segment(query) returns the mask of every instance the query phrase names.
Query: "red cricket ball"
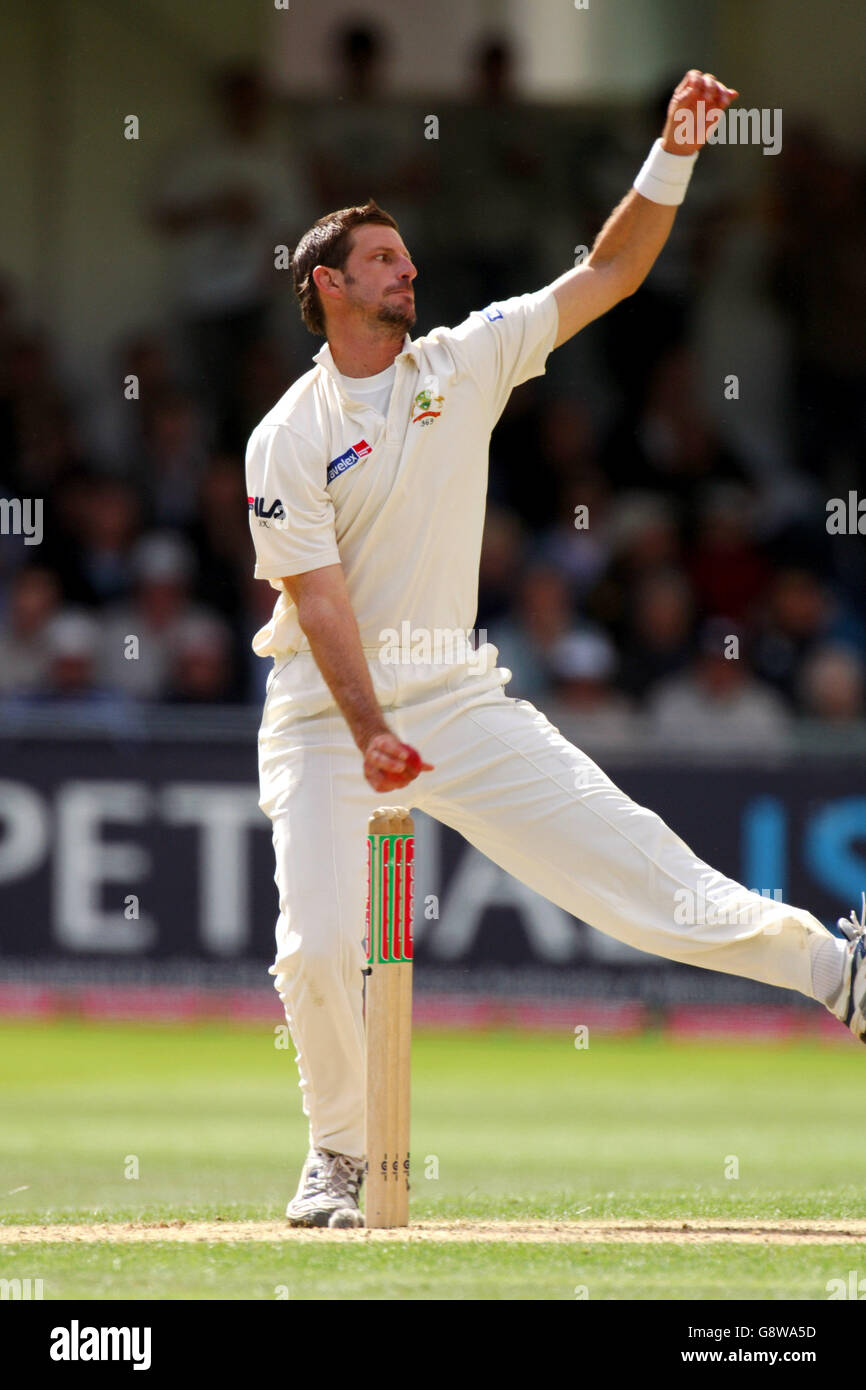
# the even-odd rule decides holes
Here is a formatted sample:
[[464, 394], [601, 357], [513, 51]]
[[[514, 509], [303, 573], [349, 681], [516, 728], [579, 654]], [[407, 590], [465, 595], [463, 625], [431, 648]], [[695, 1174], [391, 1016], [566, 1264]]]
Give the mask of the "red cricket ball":
[[420, 772], [422, 763], [421, 757], [417, 750], [408, 745], [403, 745], [406, 752], [406, 771], [416, 775]]

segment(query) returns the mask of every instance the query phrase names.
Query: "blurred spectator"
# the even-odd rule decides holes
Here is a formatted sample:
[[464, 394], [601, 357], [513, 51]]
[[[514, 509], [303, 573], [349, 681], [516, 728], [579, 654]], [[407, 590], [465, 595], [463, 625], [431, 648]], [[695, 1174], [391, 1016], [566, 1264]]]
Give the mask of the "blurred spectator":
[[686, 523], [691, 523], [706, 483], [726, 479], [745, 481], [745, 469], [719, 437], [701, 402], [693, 350], [681, 345], [660, 358], [651, 370], [645, 402], [635, 421], [623, 412], [602, 449], [605, 471], [619, 486], [663, 489], [668, 496], [680, 503]]
[[363, 204], [370, 195], [396, 219], [409, 254], [418, 254], [417, 240], [425, 225], [423, 200], [431, 195], [433, 171], [438, 161], [438, 144], [424, 139], [424, 117], [390, 101], [386, 64], [388, 45], [383, 31], [372, 24], [353, 22], [341, 24], [332, 36], [332, 56], [335, 77], [333, 97], [318, 107], [305, 139], [310, 183], [313, 187], [318, 217], [339, 208]]
[[[784, 148], [779, 156], [775, 286], [780, 304], [794, 328], [795, 355], [793, 393], [796, 410], [794, 442], [801, 465], [817, 476], [830, 472], [833, 489], [857, 485], [866, 459], [866, 341], [861, 327], [866, 315], [866, 268], [862, 251], [866, 238], [866, 169], [835, 150], [817, 131], [796, 124], [786, 128]], [[830, 224], [836, 231], [820, 255], [814, 253], [813, 231]]]
[[572, 625], [573, 617], [568, 586], [562, 574], [550, 567], [534, 566], [527, 571], [518, 587], [514, 612], [511, 616], [497, 622], [490, 638], [499, 650], [499, 664], [511, 670], [513, 677], [506, 690], [509, 695], [534, 701], [541, 699], [550, 688], [551, 664], [555, 647], [567, 634]]
[[239, 383], [239, 417], [245, 444], [246, 438], [261, 419], [289, 388], [296, 376], [308, 369], [309, 362], [306, 358], [300, 363], [293, 364], [281, 345], [271, 338], [261, 338], [253, 344], [246, 355]]
[[473, 97], [479, 104], [495, 107], [513, 103], [517, 98], [514, 79], [515, 71], [515, 50], [506, 36], [485, 38], [477, 46], [473, 53], [472, 64]]
[[333, 54], [336, 65], [340, 94], [352, 103], [373, 103], [386, 85], [385, 60], [387, 52], [387, 45], [382, 31], [369, 24], [352, 22], [334, 35]]
[[598, 443], [596, 422], [587, 402], [571, 392], [566, 395], [558, 395], [545, 400], [540, 429], [540, 439], [543, 452], [551, 470], [560, 486], [572, 482], [579, 471], [590, 472], [598, 478], [602, 477], [598, 465]]
[[0, 630], [0, 694], [23, 693], [36, 690], [46, 678], [49, 664], [46, 629], [57, 612], [60, 598], [60, 588], [57, 577], [52, 571], [38, 566], [28, 566], [19, 570], [12, 580], [8, 606]]
[[593, 618], [611, 631], [621, 643], [624, 637], [631, 594], [654, 573], [680, 567], [680, 536], [675, 507], [662, 495], [636, 491], [620, 495], [611, 510], [608, 538], [611, 559], [608, 567], [587, 600], [587, 611]]
[[537, 553], [541, 561], [559, 570], [567, 579], [573, 596], [579, 598], [592, 589], [607, 569], [611, 558], [610, 524], [611, 500], [605, 481], [597, 469], [580, 469], [571, 481], [560, 486], [558, 498], [559, 520], [539, 538]]
[[866, 649], [866, 630], [860, 616], [845, 607], [820, 578], [805, 570], [787, 569], [776, 574], [771, 583], [765, 608], [755, 641], [753, 660], [758, 673], [783, 693], [791, 703], [795, 702], [800, 669], [809, 655], [825, 642], [847, 645], [862, 654]]
[[140, 526], [140, 503], [134, 489], [120, 480], [77, 473], [63, 497], [64, 516], [71, 529], [70, 534], [59, 543], [49, 548], [53, 566], [61, 574], [65, 599], [75, 604], [95, 605], [117, 601], [129, 592], [132, 580], [130, 549]]
[[188, 621], [209, 618], [206, 610], [192, 603], [190, 596], [195, 564], [190, 546], [183, 538], [170, 532], [152, 532], [144, 537], [132, 551], [131, 564], [135, 585], [131, 602], [108, 609], [103, 620], [100, 669], [105, 683], [133, 697], [145, 700], [164, 698], [167, 693], [179, 641]]
[[80, 447], [75, 435], [68, 403], [56, 377], [50, 344], [41, 332], [31, 330], [14, 333], [5, 346], [0, 383], [0, 439], [4, 445], [0, 458], [0, 486], [18, 495], [40, 495], [55, 482], [64, 467], [80, 459]]
[[471, 56], [471, 102], [450, 114], [461, 155], [447, 171], [449, 200], [461, 210], [461, 232], [453, 251], [455, 270], [467, 310], [482, 307], [490, 301], [529, 291], [540, 283], [540, 239], [538, 209], [550, 203], [545, 155], [546, 145], [533, 107], [518, 103], [515, 79], [516, 55], [512, 41], [503, 34], [482, 39]]
[[550, 654], [550, 671], [557, 718], [561, 709], [576, 717], [574, 728], [579, 747], [585, 742], [588, 747], [608, 747], [626, 745], [635, 733], [630, 701], [611, 684], [617, 665], [615, 649], [609, 638], [599, 630], [581, 629], [568, 633], [557, 640]]
[[770, 753], [789, 747], [789, 723], [784, 704], [772, 690], [758, 681], [749, 673], [741, 651], [739, 657], [725, 655], [726, 642], [731, 635], [743, 639], [733, 625], [715, 618], [702, 629], [699, 652], [689, 672], [662, 683], [652, 694], [649, 707], [650, 734], [658, 745], [695, 752], [716, 753], [720, 751]]
[[56, 614], [45, 627], [43, 640], [47, 665], [43, 684], [37, 689], [10, 695], [3, 703], [2, 715], [7, 730], [14, 730], [17, 716], [26, 709], [32, 710], [45, 706], [62, 706], [62, 721], [65, 731], [71, 732], [78, 728], [105, 734], [126, 735], [133, 726], [133, 712], [122, 694], [101, 684], [98, 675], [98, 652], [100, 633], [98, 621], [83, 609], [67, 608]]
[[653, 686], [681, 672], [691, 661], [694, 596], [685, 576], [673, 569], [653, 572], [633, 591], [628, 632], [625, 640], [620, 685], [633, 696], [643, 698]]
[[[89, 422], [89, 440], [96, 455], [108, 466], [128, 478], [139, 477], [142, 468], [146, 437], [150, 436], [152, 411], [157, 404], [178, 388], [178, 382], [166, 342], [158, 332], [145, 332], [134, 335], [120, 344], [113, 355], [109, 382], [102, 395], [92, 406]], [[127, 396], [125, 383], [128, 377], [135, 377], [137, 395]]]
[[864, 661], [848, 648], [828, 645], [819, 648], [805, 661], [798, 684], [800, 703], [803, 712], [813, 718], [843, 724], [862, 719], [864, 715]]
[[85, 467], [73, 467], [64, 471], [51, 493], [50, 504], [46, 509], [44, 541], [40, 551], [40, 561], [59, 575], [64, 596], [71, 599], [78, 583], [75, 571], [75, 564], [84, 531], [86, 514], [93, 489], [103, 479]]
[[205, 421], [200, 410], [193, 400], [181, 392], [169, 390], [154, 403], [149, 414], [143, 454], [143, 479], [149, 496], [151, 521], [159, 526], [185, 526], [193, 523], [196, 515], [196, 500], [207, 457]]
[[[529, 530], [537, 530], [552, 523], [556, 514], [557, 482], [544, 447], [539, 448], [539, 439], [546, 411], [546, 405], [537, 380], [522, 384], [509, 398], [491, 442], [488, 497], [495, 504], [512, 510]], [[528, 470], [526, 463], [528, 456], [533, 458], [533, 466]]]
[[747, 489], [736, 484], [724, 484], [708, 488], [699, 504], [696, 540], [688, 567], [700, 606], [709, 615], [726, 615], [737, 620], [744, 620], [751, 615], [770, 578], [769, 564], [752, 541], [754, 501]]
[[46, 693], [53, 698], [87, 698], [91, 696], [106, 697], [107, 692], [96, 684], [96, 658], [99, 641], [99, 624], [83, 611], [66, 610], [51, 620], [45, 635], [45, 645], [48, 664]]
[[246, 486], [242, 462], [230, 455], [216, 455], [209, 461], [200, 483], [195, 511], [196, 520], [189, 533], [197, 563], [197, 593], [202, 602], [218, 610], [231, 621], [238, 617], [242, 601], [242, 584], [250, 565], [250, 543]]
[[46, 497], [67, 470], [86, 463], [71, 411], [64, 405], [58, 404], [47, 408], [45, 414], [32, 419], [22, 440], [17, 462], [18, 491], [23, 495]]
[[488, 628], [506, 615], [514, 598], [524, 552], [525, 538], [520, 519], [507, 509], [493, 505], [487, 508], [480, 561], [478, 610], [476, 625], [481, 628]]
[[276, 245], [292, 246], [311, 219], [309, 201], [285, 137], [274, 132], [270, 122], [269, 100], [256, 68], [237, 64], [219, 72], [213, 86], [219, 128], [183, 156], [176, 157], [159, 190], [153, 210], [154, 225], [173, 245], [178, 307], [196, 366], [197, 386], [216, 416], [220, 440], [228, 447], [240, 447], [243, 441], [237, 416], [239, 379], [245, 354], [266, 329], [269, 304], [277, 287], [274, 263]]
[[667, 499], [653, 493], [636, 491], [618, 497], [611, 527], [611, 545], [615, 560], [632, 578], [676, 561], [680, 548], [676, 510]]
[[184, 704], [206, 704], [225, 701], [232, 693], [231, 645], [229, 632], [221, 620], [209, 615], [186, 616], [180, 623], [173, 637], [167, 696], [168, 701]]

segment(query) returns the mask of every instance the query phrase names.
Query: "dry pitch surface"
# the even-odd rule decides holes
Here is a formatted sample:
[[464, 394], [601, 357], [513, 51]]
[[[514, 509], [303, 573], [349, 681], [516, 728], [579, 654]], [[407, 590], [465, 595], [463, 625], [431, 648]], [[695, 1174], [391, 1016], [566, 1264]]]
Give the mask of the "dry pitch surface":
[[175, 1221], [147, 1224], [119, 1223], [0, 1226], [0, 1246], [9, 1243], [148, 1243], [165, 1241], [187, 1243], [323, 1242], [482, 1243], [606, 1244], [611, 1243], [690, 1245], [706, 1243], [800, 1245], [866, 1244], [866, 1220], [837, 1221], [827, 1220], [741, 1221], [709, 1220], [688, 1221], [660, 1220], [641, 1222], [609, 1220], [605, 1221], [451, 1222], [419, 1221], [406, 1228], [382, 1230], [308, 1230], [289, 1227], [284, 1221]]

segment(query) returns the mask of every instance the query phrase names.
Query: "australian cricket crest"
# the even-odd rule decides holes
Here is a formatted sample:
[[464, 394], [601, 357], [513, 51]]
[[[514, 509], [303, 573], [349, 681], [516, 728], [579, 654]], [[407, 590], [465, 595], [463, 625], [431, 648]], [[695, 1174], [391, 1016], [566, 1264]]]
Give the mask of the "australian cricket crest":
[[414, 398], [411, 416], [411, 423], [419, 423], [422, 428], [430, 425], [440, 416], [444, 398], [439, 392], [438, 376], [428, 375], [425, 379], [423, 387]]

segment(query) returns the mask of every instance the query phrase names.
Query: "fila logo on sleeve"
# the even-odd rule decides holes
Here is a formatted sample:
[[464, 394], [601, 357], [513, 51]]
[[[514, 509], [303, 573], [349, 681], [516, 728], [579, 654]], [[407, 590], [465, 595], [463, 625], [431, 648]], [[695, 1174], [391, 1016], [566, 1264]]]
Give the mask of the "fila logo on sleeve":
[[285, 510], [280, 499], [276, 499], [269, 506], [265, 498], [256, 496], [248, 496], [248, 510], [254, 514], [260, 520], [260, 524], [267, 525], [268, 520], [272, 519], [276, 521], [284, 519], [285, 515]]
[[342, 454], [330, 462], [327, 469], [327, 483], [331, 482], [357, 463], [360, 459], [371, 452], [371, 447], [366, 440], [362, 439], [349, 448]]

